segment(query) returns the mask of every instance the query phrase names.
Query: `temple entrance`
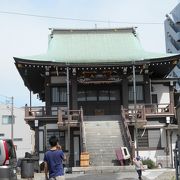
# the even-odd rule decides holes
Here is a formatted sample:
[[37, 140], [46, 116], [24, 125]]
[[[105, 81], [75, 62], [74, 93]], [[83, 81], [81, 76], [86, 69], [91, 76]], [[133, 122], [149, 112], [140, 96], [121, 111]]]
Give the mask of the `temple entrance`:
[[78, 93], [78, 103], [79, 109], [82, 105], [85, 116], [86, 115], [119, 115], [120, 113], [121, 106], [120, 95], [120, 86], [106, 85], [99, 85], [93, 86], [88, 85], [90, 86], [84, 86], [79, 88]]

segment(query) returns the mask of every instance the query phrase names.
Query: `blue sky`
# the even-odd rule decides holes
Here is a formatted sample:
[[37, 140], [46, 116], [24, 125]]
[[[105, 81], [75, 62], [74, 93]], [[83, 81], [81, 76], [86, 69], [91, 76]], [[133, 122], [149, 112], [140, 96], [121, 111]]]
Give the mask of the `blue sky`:
[[[168, 13], [177, 5], [178, 0], [13, 0], [0, 0], [0, 59], [1, 63], [0, 70], [0, 80], [1, 84], [0, 93], [0, 103], [5, 102], [3, 96], [14, 96], [14, 102], [17, 107], [24, 106], [26, 103], [29, 104], [29, 91], [24, 85], [22, 80], [15, 67], [13, 57], [16, 56], [24, 56], [45, 53], [47, 48], [48, 32], [49, 34], [48, 28], [54, 27], [57, 28], [94, 28], [96, 26], [100, 28], [105, 27], [105, 28], [112, 27], [125, 27], [134, 26], [138, 27], [137, 30], [143, 48], [148, 51], [161, 52], [165, 52], [164, 24], [165, 16]], [[86, 19], [93, 20], [107, 21], [103, 23], [93, 21], [88, 22], [84, 21], [67, 20], [48, 18], [43, 18], [11, 14], [12, 12], [17, 13], [47, 16], [53, 17], [88, 20]], [[40, 105], [41, 103], [37, 99], [35, 94], [32, 101], [32, 105]], [[111, 23], [115, 21], [120, 23]]]

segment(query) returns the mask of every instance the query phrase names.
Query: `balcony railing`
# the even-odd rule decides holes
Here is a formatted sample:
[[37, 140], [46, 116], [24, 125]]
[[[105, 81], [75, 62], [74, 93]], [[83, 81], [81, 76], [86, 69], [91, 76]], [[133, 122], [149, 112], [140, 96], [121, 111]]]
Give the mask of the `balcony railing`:
[[44, 106], [31, 107], [27, 107], [26, 105], [25, 110], [25, 119], [26, 121], [30, 120], [37, 119], [37, 118], [42, 120], [45, 119], [53, 119], [57, 118], [58, 122], [58, 126], [59, 125], [64, 123], [75, 122], [73, 123], [82, 121], [81, 120], [81, 110], [67, 110], [67, 107], [63, 107], [53, 106], [48, 108]]
[[136, 122], [140, 124], [140, 123], [145, 124], [147, 120], [147, 117], [160, 116], [173, 116], [175, 115], [175, 111], [173, 105], [173, 104], [169, 103], [171, 104], [138, 104], [136, 108], [136, 110], [133, 106], [128, 108], [129, 109], [123, 108], [122, 111], [123, 114], [122, 114], [126, 121], [126, 122], [130, 123], [134, 123]]
[[[122, 114], [128, 123], [129, 122], [135, 122], [135, 120], [140, 123], [141, 122], [145, 122], [147, 117], [156, 116], [171, 116], [175, 115], [175, 109], [172, 103], [168, 104], [138, 104], [135, 111], [134, 106], [127, 108], [129, 109], [123, 108], [122, 109]], [[47, 109], [46, 107], [27, 107], [26, 105], [25, 110], [25, 119], [46, 118], [50, 118], [52, 117], [60, 119], [60, 118], [67, 119], [68, 121], [68, 115], [70, 116], [70, 120], [77, 120], [78, 117], [80, 117], [80, 110], [69, 110], [69, 115], [67, 112], [67, 108], [65, 107], [60, 107], [54, 106], [48, 109], [50, 109], [49, 113], [47, 113]], [[62, 120], [57, 120], [60, 121]]]
[[[56, 118], [58, 127], [61, 128], [61, 127], [74, 126], [74, 125], [80, 127], [81, 137], [81, 148], [84, 153], [86, 150], [86, 135], [84, 123], [83, 109], [82, 108], [79, 110], [68, 110], [67, 107], [54, 107], [54, 106], [50, 108], [42, 107], [29, 107], [25, 106], [25, 119], [26, 121], [31, 120], [31, 121], [36, 119], [38, 118], [42, 120], [45, 118], [45, 119], [50, 118], [48, 119]], [[51, 113], [47, 113], [47, 111], [48, 109], [52, 110], [49, 112]]]

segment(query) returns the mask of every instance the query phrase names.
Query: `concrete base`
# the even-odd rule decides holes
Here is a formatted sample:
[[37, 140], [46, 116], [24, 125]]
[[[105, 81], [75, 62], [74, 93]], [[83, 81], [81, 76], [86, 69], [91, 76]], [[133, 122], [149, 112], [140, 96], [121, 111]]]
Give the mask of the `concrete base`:
[[112, 173], [127, 172], [135, 171], [135, 167], [133, 166], [92, 166], [88, 167], [72, 167], [72, 173], [88, 174], [107, 173]]

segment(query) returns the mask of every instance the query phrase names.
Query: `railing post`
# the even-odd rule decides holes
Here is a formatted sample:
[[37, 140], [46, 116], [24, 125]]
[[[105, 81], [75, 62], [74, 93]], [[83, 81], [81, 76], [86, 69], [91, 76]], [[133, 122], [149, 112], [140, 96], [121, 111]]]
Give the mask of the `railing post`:
[[81, 118], [81, 125], [82, 129], [81, 127], [82, 133], [81, 131], [82, 135], [82, 151], [85, 152], [86, 152], [86, 143], [85, 130], [83, 116], [83, 110], [81, 106], [80, 110]]
[[62, 110], [60, 109], [58, 109], [58, 123], [62, 123]]
[[29, 117], [29, 108], [26, 103], [25, 108], [25, 117]]
[[133, 140], [132, 143], [131, 150], [132, 148], [131, 157], [131, 162], [133, 165], [133, 159], [135, 156], [135, 145]]
[[132, 143], [131, 134], [130, 134], [127, 122], [126, 123], [125, 111], [123, 107], [124, 106], [121, 106], [122, 118], [123, 132], [125, 135], [126, 133], [126, 138], [128, 138], [128, 144], [129, 142], [128, 146], [131, 151], [132, 151]]

